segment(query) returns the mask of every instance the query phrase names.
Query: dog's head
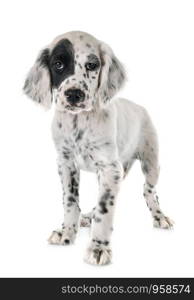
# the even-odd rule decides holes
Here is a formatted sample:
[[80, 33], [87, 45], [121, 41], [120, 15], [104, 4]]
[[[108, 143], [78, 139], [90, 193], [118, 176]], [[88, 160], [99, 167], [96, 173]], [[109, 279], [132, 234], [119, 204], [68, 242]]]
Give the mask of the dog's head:
[[34, 65], [30, 71], [25, 82], [24, 89], [25, 93], [35, 101], [49, 108], [54, 101], [57, 109], [61, 111], [68, 111], [74, 113], [78, 113], [81, 111], [88, 111], [99, 105], [105, 105], [109, 103], [111, 99], [121, 87], [125, 79], [125, 73], [121, 64], [112, 51], [109, 46], [97, 40], [89, 34], [75, 31], [67, 33], [58, 37], [47, 47], [41, 51]]

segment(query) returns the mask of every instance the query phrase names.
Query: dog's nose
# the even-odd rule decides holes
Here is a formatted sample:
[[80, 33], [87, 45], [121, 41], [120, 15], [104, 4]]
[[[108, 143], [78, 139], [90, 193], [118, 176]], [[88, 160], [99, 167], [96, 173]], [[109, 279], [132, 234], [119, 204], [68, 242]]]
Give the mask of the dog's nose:
[[66, 97], [68, 102], [73, 103], [84, 101], [85, 97], [85, 93], [82, 90], [78, 89], [69, 89], [64, 92], [64, 93]]

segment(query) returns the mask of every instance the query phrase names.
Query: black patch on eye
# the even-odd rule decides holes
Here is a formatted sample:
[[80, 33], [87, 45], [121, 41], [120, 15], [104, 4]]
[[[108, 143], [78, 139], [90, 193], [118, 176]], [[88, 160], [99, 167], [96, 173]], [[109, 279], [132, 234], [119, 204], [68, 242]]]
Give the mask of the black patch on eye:
[[[49, 67], [50, 65], [51, 78], [52, 86], [54, 87], [58, 87], [61, 83], [63, 81], [70, 76], [74, 74], [74, 51], [72, 43], [67, 39], [61, 39], [57, 44], [53, 50], [50, 56]], [[58, 71], [55, 67], [55, 63], [58, 62], [58, 61], [62, 63], [64, 67], [63, 69], [59, 70]]]

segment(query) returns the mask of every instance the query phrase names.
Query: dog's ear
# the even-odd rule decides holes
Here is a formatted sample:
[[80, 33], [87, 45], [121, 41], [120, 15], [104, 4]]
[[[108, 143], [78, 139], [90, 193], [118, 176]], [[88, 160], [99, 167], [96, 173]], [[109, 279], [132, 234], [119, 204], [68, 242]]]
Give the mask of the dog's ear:
[[114, 54], [112, 50], [109, 46], [104, 43], [100, 43], [100, 49], [101, 65], [101, 69], [99, 77], [98, 95], [100, 103], [103, 106], [109, 103], [110, 101], [120, 89], [124, 83], [126, 79], [126, 76], [124, 68], [121, 63]]
[[52, 97], [51, 84], [49, 68], [49, 50], [50, 49], [46, 48], [39, 53], [38, 57], [29, 72], [25, 81], [25, 83], [23, 89], [26, 94], [33, 100], [41, 105], [46, 108], [50, 108], [52, 103]]

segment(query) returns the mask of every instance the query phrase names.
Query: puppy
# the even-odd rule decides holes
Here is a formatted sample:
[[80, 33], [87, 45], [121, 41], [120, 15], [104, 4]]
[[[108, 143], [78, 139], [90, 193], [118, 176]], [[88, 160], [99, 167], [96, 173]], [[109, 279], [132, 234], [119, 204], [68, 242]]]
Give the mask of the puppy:
[[[53, 231], [49, 239], [50, 244], [67, 245], [73, 243], [79, 226], [91, 226], [91, 240], [85, 256], [85, 261], [92, 264], [104, 265], [110, 262], [112, 255], [110, 241], [113, 228], [113, 219], [118, 192], [121, 182], [126, 176], [133, 163], [137, 158], [141, 163], [141, 167], [145, 177], [144, 192], [145, 200], [153, 218], [154, 226], [167, 229], [172, 228], [172, 221], [164, 215], [159, 205], [155, 187], [157, 183], [159, 174], [158, 157], [158, 145], [156, 133], [149, 116], [144, 108], [125, 99], [112, 99], [124, 84], [126, 76], [122, 65], [109, 46], [86, 33], [75, 31], [57, 37], [54, 41], [40, 52], [25, 81], [24, 91], [34, 101], [45, 107], [50, 108], [52, 103], [55, 102], [55, 114], [52, 126], [52, 133], [58, 156], [58, 170], [61, 180], [63, 192], [64, 220], [61, 230]], [[91, 171], [97, 174], [99, 186], [99, 193], [96, 207], [88, 215], [80, 215], [79, 200], [79, 178], [81, 169]]]

